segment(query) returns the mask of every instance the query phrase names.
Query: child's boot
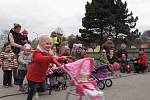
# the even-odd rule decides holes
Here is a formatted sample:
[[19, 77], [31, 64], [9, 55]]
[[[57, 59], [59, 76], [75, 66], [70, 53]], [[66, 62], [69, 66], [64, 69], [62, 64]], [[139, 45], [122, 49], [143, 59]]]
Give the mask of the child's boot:
[[19, 85], [19, 91], [24, 92], [24, 87], [21, 85]]

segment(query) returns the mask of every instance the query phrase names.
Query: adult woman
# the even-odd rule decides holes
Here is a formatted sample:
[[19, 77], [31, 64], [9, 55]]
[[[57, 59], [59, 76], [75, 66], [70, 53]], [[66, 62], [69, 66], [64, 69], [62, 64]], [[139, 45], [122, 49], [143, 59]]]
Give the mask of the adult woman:
[[[25, 40], [28, 38], [26, 38], [20, 33], [21, 27], [22, 26], [18, 24], [14, 24], [14, 28], [11, 29], [8, 35], [8, 42], [10, 43], [11, 47], [11, 48], [13, 52], [16, 56], [18, 59], [18, 55], [21, 49], [23, 49], [23, 45], [26, 43], [24, 42], [29, 40]], [[18, 78], [17, 67], [16, 65], [16, 69], [13, 70], [14, 82], [15, 85], [19, 84], [18, 83]]]
[[107, 54], [109, 54], [109, 52], [110, 50], [115, 48], [115, 46], [113, 42], [113, 38], [110, 36], [108, 36], [107, 41], [102, 45], [102, 49], [105, 49]]
[[140, 49], [138, 58], [136, 60], [134, 63], [135, 71], [137, 73], [139, 73], [139, 71], [144, 72], [144, 71], [147, 67], [147, 56], [144, 49]]

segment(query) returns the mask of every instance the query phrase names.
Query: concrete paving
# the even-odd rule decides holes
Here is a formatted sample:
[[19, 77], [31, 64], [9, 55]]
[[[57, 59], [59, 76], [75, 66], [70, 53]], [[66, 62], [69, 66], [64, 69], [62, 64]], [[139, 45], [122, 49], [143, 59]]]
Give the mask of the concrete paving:
[[[112, 87], [108, 88], [107, 86], [104, 90], [105, 96], [105, 100], [150, 100], [150, 73], [139, 74], [135, 74], [133, 73], [131, 74], [122, 74], [123, 77], [115, 79], [111, 79], [113, 80], [113, 84]], [[1, 84], [0, 87], [0, 100], [26, 100], [27, 96], [26, 94], [21, 94], [21, 92], [18, 92], [18, 87], [16, 86], [9, 88], [4, 88]], [[44, 95], [41, 95], [39, 99], [36, 100], [65, 100], [66, 91], [63, 91], [55, 92], [53, 90], [52, 95], [48, 95], [48, 92], [44, 93]], [[2, 85], [2, 72], [0, 72], [0, 82]], [[76, 100], [76, 99], [73, 95], [72, 97], [71, 95], [70, 100]], [[84, 98], [83, 100], [85, 100]]]

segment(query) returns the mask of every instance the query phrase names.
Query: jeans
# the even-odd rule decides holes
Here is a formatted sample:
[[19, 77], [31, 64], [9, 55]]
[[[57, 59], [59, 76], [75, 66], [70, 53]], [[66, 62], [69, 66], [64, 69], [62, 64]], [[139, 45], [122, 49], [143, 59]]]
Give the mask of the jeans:
[[27, 71], [23, 70], [18, 70], [18, 72], [19, 78], [18, 76], [19, 80], [19, 85], [22, 86], [23, 84], [24, 79], [26, 75]]
[[138, 74], [140, 70], [141, 71], [144, 72], [144, 71], [146, 68], [146, 66], [142, 64], [138, 63], [133, 63], [133, 64], [135, 68], [135, 70]]
[[36, 92], [44, 92], [45, 91], [44, 87], [45, 89], [45, 82], [35, 82], [28, 80], [28, 95], [27, 100], [32, 100], [33, 97]]
[[17, 85], [18, 85], [18, 69], [14, 69], [13, 72], [14, 84]]
[[3, 70], [4, 74], [3, 75], [3, 85], [6, 86], [11, 86], [12, 84], [12, 70]]

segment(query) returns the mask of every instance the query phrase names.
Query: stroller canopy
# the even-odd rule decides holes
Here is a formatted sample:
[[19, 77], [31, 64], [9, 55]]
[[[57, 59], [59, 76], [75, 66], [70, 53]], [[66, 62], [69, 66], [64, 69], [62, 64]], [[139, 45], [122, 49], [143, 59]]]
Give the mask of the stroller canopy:
[[74, 78], [81, 74], [89, 74], [90, 75], [93, 69], [94, 63], [93, 59], [92, 59], [89, 57], [85, 58], [84, 58], [76, 61], [72, 63], [65, 64], [65, 67], [64, 67], [68, 74], [73, 78]]

